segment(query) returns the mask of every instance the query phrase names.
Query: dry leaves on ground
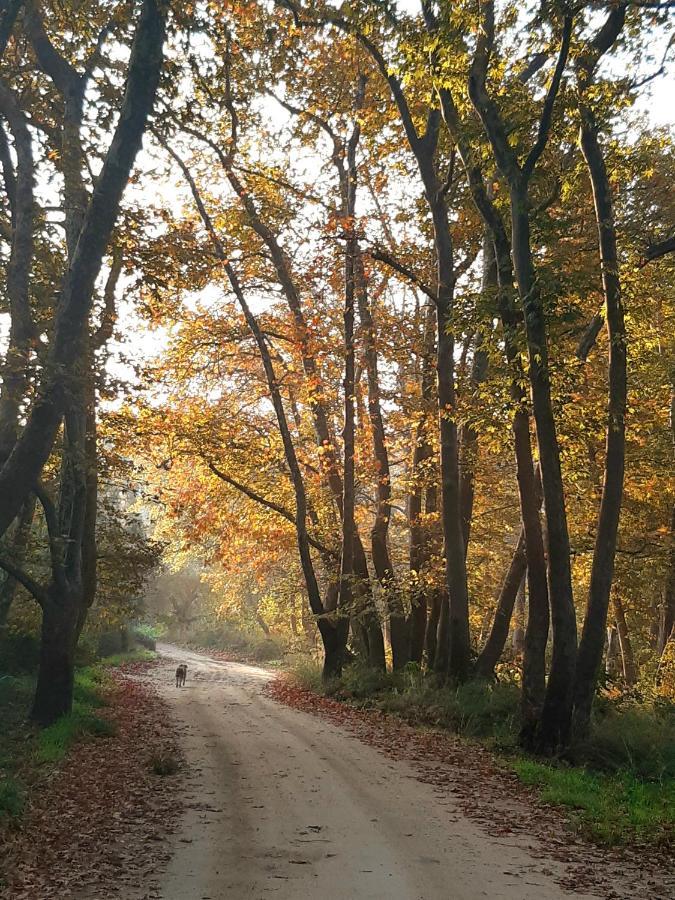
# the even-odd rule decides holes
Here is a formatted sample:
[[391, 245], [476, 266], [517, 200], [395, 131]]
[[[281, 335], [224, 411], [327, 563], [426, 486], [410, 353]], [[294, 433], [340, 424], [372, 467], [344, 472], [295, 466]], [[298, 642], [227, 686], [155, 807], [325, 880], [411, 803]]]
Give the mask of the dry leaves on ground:
[[163, 843], [177, 821], [181, 807], [179, 802], [181, 773], [163, 778], [152, 772], [151, 758], [157, 754], [178, 754], [174, 731], [163, 702], [149, 684], [135, 679], [154, 663], [133, 663], [112, 671], [113, 684], [109, 706], [99, 712], [117, 725], [115, 736], [90, 738], [76, 745], [61, 764], [44, 777], [32, 792], [30, 804], [19, 828], [0, 836], [0, 868], [5, 880], [0, 892], [0, 900], [75, 900], [80, 897], [99, 898], [125, 897], [144, 884], [147, 877], [168, 855]]

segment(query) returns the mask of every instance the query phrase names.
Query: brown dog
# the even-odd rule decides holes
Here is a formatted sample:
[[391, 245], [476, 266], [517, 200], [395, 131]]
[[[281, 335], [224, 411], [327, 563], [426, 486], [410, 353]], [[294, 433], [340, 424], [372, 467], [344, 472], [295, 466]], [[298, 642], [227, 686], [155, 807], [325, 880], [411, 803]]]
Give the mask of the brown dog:
[[176, 677], [176, 687], [181, 687], [185, 685], [186, 681], [187, 672], [187, 668], [188, 668], [186, 664], [180, 664], [177, 668], [175, 673]]

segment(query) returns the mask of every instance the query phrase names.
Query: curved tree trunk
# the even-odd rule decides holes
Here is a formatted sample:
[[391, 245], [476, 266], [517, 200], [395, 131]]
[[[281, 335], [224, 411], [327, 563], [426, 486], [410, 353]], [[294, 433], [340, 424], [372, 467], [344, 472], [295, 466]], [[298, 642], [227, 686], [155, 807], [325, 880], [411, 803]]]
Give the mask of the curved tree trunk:
[[495, 614], [491, 630], [487, 640], [476, 662], [475, 669], [475, 674], [478, 678], [493, 679], [495, 667], [499, 661], [508, 637], [513, 610], [517, 595], [524, 581], [527, 565], [524, 531], [522, 529], [497, 601]]
[[603, 155], [598, 139], [597, 128], [590, 109], [581, 105], [581, 144], [592, 184], [598, 233], [608, 335], [609, 375], [604, 482], [602, 491], [586, 613], [577, 658], [574, 692], [574, 722], [576, 731], [583, 735], [588, 731], [597, 676], [601, 667], [610, 594], [613, 577], [617, 537], [623, 490], [625, 459], [625, 419], [627, 399], [627, 370], [626, 337], [611, 189]]

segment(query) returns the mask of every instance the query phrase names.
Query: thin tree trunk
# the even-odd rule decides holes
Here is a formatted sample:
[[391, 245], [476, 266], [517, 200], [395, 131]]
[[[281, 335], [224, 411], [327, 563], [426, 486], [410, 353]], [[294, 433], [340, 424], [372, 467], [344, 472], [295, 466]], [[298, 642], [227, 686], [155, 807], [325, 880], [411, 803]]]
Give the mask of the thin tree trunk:
[[[460, 432], [460, 498], [463, 536], [466, 556], [468, 549], [474, 503], [475, 483], [475, 473], [478, 450], [478, 433], [471, 424], [463, 423]], [[489, 298], [497, 295], [498, 285], [498, 278], [494, 245], [491, 235], [486, 227], [482, 245], [483, 255], [481, 293], [483, 298]], [[488, 370], [488, 356], [486, 351], [481, 345], [483, 341], [479, 338], [475, 346], [469, 382], [471, 391], [475, 393], [479, 385], [485, 380]]]
[[[430, 559], [432, 538], [428, 528], [423, 527], [421, 520], [422, 509], [424, 465], [433, 455], [428, 433], [429, 424], [428, 417], [434, 402], [435, 316], [433, 306], [426, 307], [423, 340], [421, 391], [422, 408], [419, 421], [415, 430], [412, 469], [413, 488], [408, 498], [408, 516], [410, 536], [409, 555], [409, 567], [416, 581], [420, 585], [412, 607], [409, 621], [410, 643], [410, 659], [420, 664], [426, 645], [428, 666], [432, 667], [435, 652], [438, 615], [434, 616], [433, 624], [427, 625], [427, 593], [420, 583]], [[437, 487], [429, 484], [425, 493], [425, 512], [427, 516], [437, 512]], [[439, 608], [432, 598], [431, 609]], [[433, 643], [431, 658], [428, 651]]]
[[605, 674], [611, 678], [616, 676], [618, 671], [618, 664], [619, 642], [618, 631], [614, 622], [606, 628], [607, 634], [605, 666]]
[[629, 685], [635, 684], [637, 677], [637, 670], [624, 609], [623, 604], [619, 596], [614, 596], [612, 603], [619, 639], [619, 643], [621, 654], [624, 680]]
[[659, 614], [657, 642], [656, 649], [658, 657], [662, 656], [669, 641], [673, 636], [675, 628], [675, 504], [672, 509], [669, 536], [669, 550], [667, 560], [667, 568]]
[[436, 658], [436, 669], [441, 664], [453, 680], [462, 681], [468, 677], [470, 664], [469, 605], [460, 491], [459, 457], [454, 370], [454, 339], [451, 320], [453, 306], [455, 278], [451, 235], [445, 202], [435, 188], [433, 195], [427, 189], [427, 197], [432, 213], [438, 271], [437, 330], [437, 371], [440, 445], [441, 493], [442, 497], [441, 518], [443, 529], [447, 587], [449, 596], [447, 626], [447, 636], [441, 633], [441, 622], [446, 632], [442, 611], [439, 625], [439, 642]]
[[493, 679], [495, 667], [499, 661], [508, 637], [512, 615], [518, 593], [524, 582], [527, 565], [524, 530], [522, 529], [497, 601], [495, 614], [491, 630], [487, 640], [476, 662], [475, 669], [475, 674], [477, 678]]
[[571, 722], [573, 685], [577, 646], [577, 630], [571, 578], [570, 546], [559, 449], [552, 403], [546, 327], [542, 301], [532, 262], [527, 188], [516, 184], [511, 191], [512, 235], [514, 264], [527, 330], [529, 358], [529, 375], [536, 428], [547, 525], [548, 559], [548, 584], [553, 632], [553, 648], [550, 672], [536, 740], [539, 750], [549, 752], [568, 743]]
[[377, 503], [375, 520], [371, 532], [371, 544], [372, 560], [376, 575], [382, 587], [385, 597], [389, 597], [390, 617], [390, 636], [394, 669], [402, 668], [409, 659], [409, 646], [408, 631], [395, 580], [395, 575], [388, 548], [388, 535], [391, 516], [391, 480], [388, 451], [381, 406], [378, 365], [378, 356], [374, 321], [371, 312], [362, 254], [355, 240], [355, 272], [357, 288], [356, 292], [360, 319], [365, 339], [365, 358], [368, 389], [368, 413], [371, 426], [374, 454], [377, 465]]
[[344, 279], [344, 374], [343, 381], [344, 415], [343, 442], [344, 450], [343, 473], [342, 530], [341, 562], [339, 604], [342, 614], [351, 613], [353, 604], [354, 554], [355, 524], [354, 520], [355, 506], [355, 411], [354, 407], [355, 377], [354, 328], [356, 238], [354, 230], [354, 219], [356, 188], [355, 153], [359, 135], [359, 128], [356, 124], [349, 142], [348, 163], [343, 211], [345, 238]]
[[519, 656], [523, 654], [525, 643], [525, 625], [526, 603], [525, 579], [523, 579], [517, 593], [515, 602], [512, 641], [512, 647], [514, 654]]
[[597, 676], [601, 667], [607, 618], [614, 567], [619, 520], [622, 501], [625, 460], [625, 420], [627, 397], [627, 370], [626, 337], [611, 189], [602, 150], [598, 140], [597, 127], [590, 109], [581, 105], [581, 146], [592, 184], [597, 224], [608, 337], [609, 373], [605, 468], [586, 612], [577, 658], [574, 692], [574, 728], [582, 735], [588, 731]]

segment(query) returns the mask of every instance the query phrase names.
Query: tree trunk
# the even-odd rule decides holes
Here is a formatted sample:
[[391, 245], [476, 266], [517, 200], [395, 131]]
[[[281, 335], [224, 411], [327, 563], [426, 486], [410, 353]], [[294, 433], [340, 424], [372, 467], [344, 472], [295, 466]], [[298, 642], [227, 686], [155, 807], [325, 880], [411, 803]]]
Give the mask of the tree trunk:
[[77, 626], [79, 605], [77, 592], [64, 587], [61, 591], [52, 583], [43, 611], [38, 678], [30, 718], [44, 728], [54, 723], [59, 718], [72, 712], [75, 649], [77, 641]]
[[514, 611], [514, 618], [512, 638], [512, 648], [514, 653], [518, 656], [523, 654], [525, 643], [525, 625], [526, 603], [525, 580], [524, 578], [517, 592]]
[[[353, 601], [355, 513], [355, 416], [354, 403], [355, 381], [354, 325], [356, 240], [353, 221], [356, 188], [354, 167], [350, 164], [346, 193], [344, 234], [345, 242], [344, 275], [345, 279], [344, 292], [343, 331], [344, 343], [344, 368], [343, 387], [344, 411], [343, 444], [344, 448], [343, 475], [342, 536], [339, 606], [343, 615], [352, 613]], [[356, 127], [350, 143], [350, 158], [355, 150], [354, 134], [359, 135]]]
[[618, 670], [618, 664], [619, 644], [618, 631], [614, 623], [607, 627], [607, 642], [606, 647], [605, 674], [611, 678], [616, 677]]
[[512, 239], [514, 266], [526, 324], [529, 360], [529, 377], [539, 453], [547, 526], [548, 558], [548, 585], [553, 631], [553, 646], [551, 667], [536, 740], [538, 750], [547, 753], [567, 744], [570, 733], [574, 675], [577, 646], [577, 630], [571, 578], [570, 546], [559, 449], [552, 403], [545, 315], [532, 261], [527, 184], [518, 184], [511, 187]]
[[[475, 472], [478, 450], [478, 433], [471, 424], [465, 423], [461, 426], [460, 437], [460, 502], [465, 555], [468, 551], [475, 492]], [[497, 295], [498, 279], [494, 243], [487, 228], [482, 243], [482, 273], [481, 294], [484, 300]], [[488, 370], [488, 356], [486, 350], [481, 347], [482, 340], [479, 336], [475, 346], [469, 382], [471, 391], [475, 394], [477, 388], [485, 380]]]
[[[409, 555], [409, 570], [415, 573], [419, 588], [415, 597], [409, 620], [410, 648], [410, 660], [421, 663], [424, 650], [433, 643], [433, 655], [435, 651], [438, 616], [435, 616], [432, 628], [433, 634], [428, 630], [427, 615], [427, 591], [422, 585], [420, 580], [430, 560], [433, 539], [428, 527], [423, 526], [421, 521], [423, 492], [425, 496], [425, 512], [427, 516], [437, 513], [437, 486], [431, 483], [424, 492], [423, 483], [426, 479], [425, 464], [434, 455], [428, 433], [429, 424], [428, 417], [434, 405], [434, 386], [435, 316], [433, 307], [429, 304], [426, 309], [423, 342], [421, 386], [422, 409], [419, 422], [415, 430], [412, 469], [413, 488], [408, 498], [408, 516], [410, 536]], [[434, 666], [427, 652], [427, 662], [430, 668]], [[438, 606], [432, 597], [430, 609]]]
[[610, 594], [613, 577], [617, 537], [623, 490], [625, 459], [625, 418], [627, 398], [627, 371], [626, 338], [611, 190], [602, 150], [598, 141], [597, 128], [590, 110], [581, 105], [581, 144], [592, 184], [599, 241], [600, 256], [608, 335], [609, 373], [605, 468], [586, 612], [577, 658], [574, 691], [574, 726], [579, 735], [587, 734], [590, 724], [591, 709], [598, 673], [601, 667]]
[[613, 608], [619, 639], [619, 644], [621, 653], [623, 674], [626, 684], [631, 685], [635, 683], [637, 679], [637, 670], [634, 657], [628, 628], [622, 601], [617, 595], [613, 599]]
[[656, 650], [659, 657], [663, 655], [665, 649], [674, 632], [675, 626], [675, 504], [671, 511], [670, 531], [668, 537], [669, 543], [666, 574], [659, 614]]
[[513, 611], [517, 595], [524, 582], [527, 565], [524, 531], [522, 529], [497, 601], [495, 614], [491, 630], [487, 640], [477, 660], [475, 668], [475, 674], [477, 678], [493, 679], [495, 667], [500, 658], [507, 640]]

